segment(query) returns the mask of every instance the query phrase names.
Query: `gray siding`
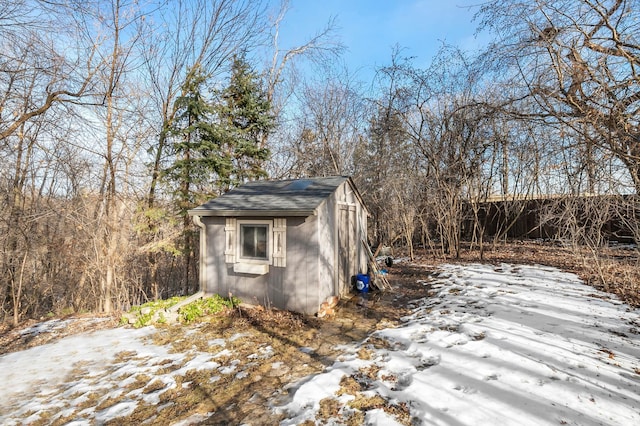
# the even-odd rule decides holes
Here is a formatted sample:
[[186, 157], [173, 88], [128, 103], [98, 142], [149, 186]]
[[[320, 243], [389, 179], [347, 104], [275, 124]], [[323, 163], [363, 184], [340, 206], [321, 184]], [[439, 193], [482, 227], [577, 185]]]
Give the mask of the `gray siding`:
[[[206, 271], [206, 280], [203, 284], [203, 289], [207, 294], [233, 295], [247, 303], [268, 306], [310, 314], [316, 313], [320, 303], [318, 296], [318, 270], [319, 246], [317, 236], [317, 216], [312, 216], [305, 218], [288, 216], [286, 237], [287, 253], [286, 268], [269, 266], [269, 273], [262, 275], [239, 274], [233, 271], [233, 264], [225, 263], [224, 249], [225, 245], [225, 217], [211, 217], [201, 218], [207, 229], [206, 255], [204, 259]], [[255, 219], [274, 219], [265, 217], [256, 217]]]
[[[287, 224], [286, 235], [286, 267], [269, 266], [269, 272], [264, 275], [241, 274], [233, 271], [233, 264], [225, 262], [225, 228], [226, 218], [221, 216], [201, 217], [206, 229], [204, 244], [206, 248], [201, 267], [201, 287], [207, 294], [233, 295], [247, 303], [267, 306], [309, 314], [315, 314], [324, 300], [333, 295], [343, 295], [350, 290], [350, 277], [367, 271], [367, 259], [361, 240], [366, 237], [366, 211], [352, 188], [346, 180], [315, 209], [316, 214], [306, 217], [286, 217]], [[347, 262], [339, 249], [339, 237], [344, 239], [346, 234], [348, 239]], [[273, 220], [268, 216], [242, 217], [242, 219]], [[346, 210], [348, 220], [340, 220], [340, 213]], [[341, 226], [347, 229], [337, 229]]]
[[335, 294], [335, 281], [337, 278], [336, 258], [337, 260], [337, 234], [335, 231], [335, 199], [333, 195], [318, 207], [318, 229], [317, 231], [319, 243], [318, 247], [319, 253], [317, 260], [319, 273], [317, 279], [318, 303], [317, 309], [321, 303], [329, 297]]
[[317, 230], [318, 216], [310, 216], [306, 218], [287, 218], [287, 268], [279, 268], [284, 270], [283, 280], [283, 304], [275, 307], [310, 314], [316, 313], [319, 306], [317, 284], [318, 278], [318, 264], [316, 260], [319, 256], [319, 247]]

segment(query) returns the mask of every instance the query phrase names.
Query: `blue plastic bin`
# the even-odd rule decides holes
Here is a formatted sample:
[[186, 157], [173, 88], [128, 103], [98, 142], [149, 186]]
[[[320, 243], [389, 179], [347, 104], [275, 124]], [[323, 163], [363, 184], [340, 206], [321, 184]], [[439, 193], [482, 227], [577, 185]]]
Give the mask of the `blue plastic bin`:
[[369, 275], [365, 274], [357, 274], [356, 277], [356, 291], [364, 293], [369, 291], [369, 287], [370, 279]]

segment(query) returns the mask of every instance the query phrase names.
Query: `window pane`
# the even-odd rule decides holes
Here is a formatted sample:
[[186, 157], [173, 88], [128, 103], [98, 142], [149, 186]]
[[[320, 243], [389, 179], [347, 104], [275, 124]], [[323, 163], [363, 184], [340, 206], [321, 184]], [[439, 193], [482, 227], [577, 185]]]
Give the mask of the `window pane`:
[[253, 228], [242, 224], [241, 229], [242, 252], [241, 255], [243, 257], [253, 257], [253, 249], [254, 245], [253, 243], [254, 235]]
[[267, 259], [267, 242], [268, 226], [264, 225], [241, 225], [241, 242], [242, 246], [241, 253], [241, 257], [257, 259]]
[[259, 227], [255, 227], [256, 238], [255, 257], [260, 258], [267, 258], [267, 226], [261, 226]]

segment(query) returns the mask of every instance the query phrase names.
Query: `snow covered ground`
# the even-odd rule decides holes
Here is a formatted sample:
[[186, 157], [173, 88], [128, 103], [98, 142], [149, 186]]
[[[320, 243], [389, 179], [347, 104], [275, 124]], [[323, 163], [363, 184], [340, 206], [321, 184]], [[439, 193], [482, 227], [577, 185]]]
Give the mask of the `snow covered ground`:
[[[540, 266], [445, 265], [438, 279], [429, 283], [433, 296], [416, 302], [415, 310], [402, 327], [377, 331], [366, 341], [345, 350], [345, 355], [324, 373], [313, 377], [299, 386], [288, 404], [277, 408], [289, 416], [283, 425], [294, 425], [315, 417], [324, 398], [337, 398], [342, 407], [335, 420], [348, 416], [353, 395], [338, 392], [342, 378], [348, 375], [357, 378], [364, 386], [364, 395], [378, 395], [395, 404], [404, 403], [410, 408], [411, 416], [425, 424], [446, 425], [640, 425], [640, 313], [581, 283], [575, 275]], [[366, 413], [366, 424], [396, 424], [395, 418], [377, 408]], [[374, 355], [362, 359], [358, 355], [363, 347], [372, 349]], [[378, 371], [374, 377], [363, 372]], [[379, 345], [380, 338], [389, 344]]]
[[[541, 266], [444, 265], [437, 279], [424, 282], [426, 298], [415, 301], [413, 314], [405, 318], [402, 327], [379, 330], [364, 341], [342, 348], [343, 355], [321, 374], [307, 377], [291, 386], [289, 400], [272, 409], [286, 417], [281, 425], [296, 425], [321, 415], [326, 424], [342, 424], [353, 412], [354, 393], [339, 392], [347, 376], [357, 380], [362, 397], [378, 396], [392, 404], [407, 408], [414, 423], [442, 425], [561, 425], [640, 425], [640, 312], [581, 283], [576, 276]], [[0, 356], [0, 425], [19, 425], [42, 420], [39, 414], [56, 412], [51, 421], [73, 415], [77, 420], [67, 424], [100, 424], [126, 416], [140, 403], [159, 404], [161, 394], [175, 386], [176, 377], [191, 369], [211, 371], [212, 382], [228, 373], [242, 378], [243, 372], [223, 339], [207, 342], [216, 351], [200, 352], [196, 347], [183, 354], [149, 341], [156, 328], [148, 327], [141, 329], [117, 328], [70, 336], [51, 343]], [[363, 414], [367, 424], [394, 425], [402, 419], [376, 407]], [[277, 356], [266, 346], [249, 356], [277, 366]], [[337, 410], [321, 414], [321, 401], [335, 400]], [[131, 387], [131, 380], [142, 375], [149, 377], [149, 385]], [[196, 415], [175, 425], [197, 423], [207, 417]], [[48, 327], [62, 327], [65, 323], [50, 321]], [[230, 358], [230, 365], [220, 365], [220, 357]], [[110, 398], [119, 400], [115, 405], [102, 403]], [[38, 328], [24, 332], [45, 332]]]

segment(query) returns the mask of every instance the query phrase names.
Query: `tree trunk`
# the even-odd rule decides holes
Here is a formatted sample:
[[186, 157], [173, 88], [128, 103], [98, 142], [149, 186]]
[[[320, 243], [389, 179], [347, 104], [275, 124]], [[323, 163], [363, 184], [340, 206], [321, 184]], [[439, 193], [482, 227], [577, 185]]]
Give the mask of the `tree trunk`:
[[[17, 288], [15, 284], [12, 286], [14, 290], [13, 297], [13, 325], [16, 326], [19, 324], [20, 316], [20, 310], [22, 293], [22, 289], [24, 274], [25, 267], [28, 255], [28, 250], [25, 249], [25, 252], [23, 257], [19, 275], [18, 279]], [[13, 282], [15, 283], [15, 278]]]

